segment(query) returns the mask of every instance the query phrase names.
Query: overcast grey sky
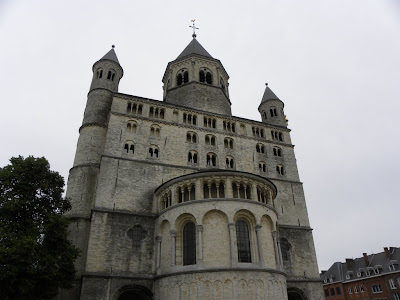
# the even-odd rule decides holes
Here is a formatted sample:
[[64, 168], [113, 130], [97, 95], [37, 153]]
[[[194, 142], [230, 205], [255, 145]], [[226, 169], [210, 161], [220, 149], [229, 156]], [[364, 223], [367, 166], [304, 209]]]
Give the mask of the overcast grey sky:
[[52, 169], [59, 171], [66, 179], [72, 163], [92, 75], [91, 66], [115, 45], [115, 49], [124, 71], [119, 92], [162, 100], [162, 76], [168, 62], [174, 60], [191, 40], [190, 20], [195, 18], [198, 28], [198, 40], [213, 57], [221, 60], [230, 77], [230, 92], [233, 115], [256, 120], [261, 120], [257, 110], [267, 81], [276, 95], [284, 101], [301, 177], [304, 186], [320, 269], [326, 269], [336, 261], [343, 261], [347, 257], [361, 257], [363, 252], [380, 252], [384, 246], [400, 246], [399, 224], [400, 198], [397, 188], [400, 183], [399, 93], [400, 85], [400, 2], [395, 0], [349, 0], [221, 1], [99, 1], [40, 1], [0, 0], [0, 79], [1, 103], [0, 134], [0, 166], [6, 165], [10, 156], [45, 156], [50, 162]]

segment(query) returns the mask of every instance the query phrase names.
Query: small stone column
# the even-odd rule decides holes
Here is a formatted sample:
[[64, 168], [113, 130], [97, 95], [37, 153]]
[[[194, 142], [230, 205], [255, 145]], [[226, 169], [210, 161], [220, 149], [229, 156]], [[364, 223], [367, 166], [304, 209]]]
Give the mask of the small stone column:
[[281, 248], [280, 241], [281, 240], [277, 239], [277, 242], [279, 254], [279, 258], [281, 270], [284, 270], [283, 263], [282, 253]]
[[170, 232], [171, 236], [171, 264], [173, 267], [176, 263], [176, 257], [175, 253], [176, 245], [176, 232], [175, 230], [171, 230]]
[[171, 187], [171, 206], [176, 204], [176, 201], [175, 197], [176, 195], [176, 191], [175, 187]]
[[161, 255], [161, 244], [162, 238], [159, 236], [156, 237], [157, 245], [157, 271], [160, 267]]
[[257, 241], [258, 253], [259, 259], [259, 263], [260, 267], [264, 267], [265, 265], [264, 259], [263, 256], [261, 241], [260, 230], [262, 226], [258, 225], [256, 225], [255, 228]]
[[235, 252], [234, 243], [234, 230], [235, 224], [233, 223], [229, 223], [228, 225], [229, 229], [230, 239], [230, 244], [231, 262], [231, 267], [236, 266], [237, 264], [237, 260]]
[[195, 200], [204, 199], [204, 196], [202, 196], [202, 191], [201, 180], [199, 179], [197, 179], [195, 185]]
[[203, 226], [201, 225], [197, 225], [196, 228], [197, 228], [198, 238], [198, 262], [199, 266], [202, 266], [203, 262], [202, 242], [202, 236]]
[[232, 183], [230, 178], [228, 177], [227, 176], [226, 183], [226, 191], [225, 198], [233, 198]]
[[258, 199], [257, 186], [255, 182], [253, 182], [251, 186], [252, 190], [251, 197], [252, 200], [258, 201]]
[[277, 270], [281, 270], [281, 267], [279, 259], [279, 253], [277, 241], [277, 233], [278, 232], [274, 231], [272, 233], [274, 248], [275, 255], [276, 267]]

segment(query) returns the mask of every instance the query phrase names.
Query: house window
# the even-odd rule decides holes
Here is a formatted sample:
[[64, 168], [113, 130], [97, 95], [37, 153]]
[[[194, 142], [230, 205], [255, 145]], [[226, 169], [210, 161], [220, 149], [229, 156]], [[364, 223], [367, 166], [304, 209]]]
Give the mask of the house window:
[[183, 265], [191, 265], [196, 264], [196, 238], [195, 225], [193, 222], [189, 222], [184, 226], [183, 231]]
[[329, 295], [329, 289], [325, 289], [325, 297], [328, 297]]
[[187, 124], [196, 125], [197, 121], [197, 116], [189, 113], [184, 113], [183, 116], [183, 123]]
[[208, 153], [206, 157], [206, 162], [207, 166], [209, 166], [216, 167], [217, 165], [217, 156], [213, 153]]
[[389, 270], [391, 271], [395, 271], [396, 269], [395, 265], [394, 264], [390, 264], [389, 266]]
[[150, 107], [149, 112], [149, 117], [154, 118], [160, 119], [164, 119], [165, 114], [165, 110], [162, 108], [154, 107]]
[[335, 290], [336, 289], [332, 288], [330, 290], [331, 295], [334, 296], [335, 294]]
[[258, 127], [254, 127], [253, 125], [252, 130], [253, 136], [256, 137], [261, 138], [259, 137], [263, 138], [264, 136], [264, 129]]
[[282, 157], [282, 151], [281, 149], [277, 147], [273, 147], [273, 152], [274, 156], [281, 157]]
[[256, 147], [256, 152], [259, 153], [265, 153], [265, 146], [262, 144], [257, 144]]
[[341, 295], [341, 291], [340, 287], [336, 287], [336, 293], [337, 295]]
[[357, 294], [358, 292], [357, 286], [355, 286], [354, 289], [354, 293]]
[[126, 132], [129, 133], [136, 133], [137, 127], [137, 126], [136, 122], [132, 121], [128, 121], [126, 125]]
[[208, 134], [208, 135], [205, 136], [205, 144], [207, 145], [216, 146], [216, 137], [213, 135]]
[[397, 288], [395, 284], [394, 279], [390, 278], [392, 279], [389, 279], [389, 284], [391, 289], [396, 289]]
[[247, 223], [243, 220], [238, 220], [236, 223], [237, 246], [238, 252], [238, 261], [241, 262], [247, 263], [251, 263], [251, 257], [250, 244], [249, 231]]
[[129, 102], [127, 104], [127, 113], [130, 114], [141, 115], [142, 113], [143, 106], [142, 104], [138, 104]]
[[281, 165], [277, 165], [276, 168], [277, 173], [280, 175], [284, 175], [284, 167]]
[[124, 152], [128, 154], [134, 154], [134, 146], [133, 142], [129, 141], [128, 141], [126, 142], [125, 143], [124, 148]]
[[233, 169], [234, 167], [234, 161], [233, 157], [229, 156], [227, 156], [226, 159], [226, 168], [229, 169]]
[[373, 285], [372, 288], [373, 293], [380, 293], [382, 292], [382, 288], [381, 285]]
[[216, 119], [208, 117], [204, 117], [204, 127], [209, 128], [216, 128]]
[[151, 125], [150, 130], [150, 136], [153, 137], [160, 137], [160, 126], [156, 125]]
[[259, 171], [263, 173], [267, 172], [266, 171], [266, 163], [264, 162], [259, 162]]
[[188, 157], [188, 163], [193, 164], [197, 164], [198, 162], [198, 155], [196, 151], [192, 150], [190, 152], [189, 150]]
[[229, 132], [236, 132], [235, 123], [227, 121], [223, 121], [223, 130]]
[[150, 155], [147, 157], [152, 158], [159, 158], [159, 150], [157, 146], [153, 145], [149, 147], [149, 151], [148, 155]]
[[396, 293], [393, 294], [393, 299], [396, 300], [400, 300], [400, 294], [396, 292]]
[[360, 285], [359, 289], [360, 287], [360, 292], [363, 292], [361, 293], [365, 292], [365, 290], [363, 286], [364, 285]]
[[192, 143], [197, 143], [198, 139], [197, 138], [197, 134], [193, 132], [187, 132], [186, 139], [187, 142]]
[[233, 139], [229, 138], [225, 138], [224, 141], [224, 145], [225, 149], [233, 149], [234, 142]]
[[352, 294], [352, 290], [349, 286], [348, 290], [348, 294]]

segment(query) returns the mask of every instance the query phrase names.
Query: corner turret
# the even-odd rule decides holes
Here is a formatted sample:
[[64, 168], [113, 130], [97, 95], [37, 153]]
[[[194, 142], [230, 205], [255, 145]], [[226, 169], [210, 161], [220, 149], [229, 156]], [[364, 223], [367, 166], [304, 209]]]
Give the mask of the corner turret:
[[114, 44], [111, 50], [95, 63], [94, 64], [92, 69], [93, 73], [92, 84], [91, 82], [90, 91], [91, 91], [97, 88], [101, 88], [109, 90], [112, 92], [118, 92], [119, 81], [123, 76], [123, 70], [119, 62], [114, 49]]
[[269, 124], [287, 127], [287, 121], [284, 112], [284, 104], [273, 92], [269, 87], [267, 82], [264, 94], [258, 109], [261, 115], [262, 122]]

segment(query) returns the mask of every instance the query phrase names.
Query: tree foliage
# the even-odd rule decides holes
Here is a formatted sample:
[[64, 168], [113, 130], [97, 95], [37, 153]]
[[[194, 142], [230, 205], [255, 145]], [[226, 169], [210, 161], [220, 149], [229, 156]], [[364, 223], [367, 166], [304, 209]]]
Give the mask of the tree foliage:
[[58, 172], [51, 171], [48, 161], [44, 158], [35, 158], [30, 156], [25, 159], [21, 156], [10, 158], [10, 164], [0, 169], [0, 299], [50, 299], [57, 295], [58, 288], [71, 288], [75, 274], [74, 261], [78, 255], [78, 250], [68, 239], [68, 219], [62, 214], [71, 208], [70, 202], [63, 198], [64, 179]]

